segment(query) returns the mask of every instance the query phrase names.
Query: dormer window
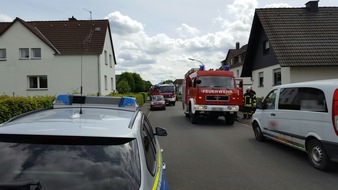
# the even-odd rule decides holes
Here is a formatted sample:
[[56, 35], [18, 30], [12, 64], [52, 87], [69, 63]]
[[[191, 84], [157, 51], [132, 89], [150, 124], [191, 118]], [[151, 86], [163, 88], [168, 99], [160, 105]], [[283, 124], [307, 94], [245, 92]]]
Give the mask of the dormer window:
[[269, 54], [270, 44], [269, 46], [269, 41], [267, 40], [263, 42], [263, 55]]

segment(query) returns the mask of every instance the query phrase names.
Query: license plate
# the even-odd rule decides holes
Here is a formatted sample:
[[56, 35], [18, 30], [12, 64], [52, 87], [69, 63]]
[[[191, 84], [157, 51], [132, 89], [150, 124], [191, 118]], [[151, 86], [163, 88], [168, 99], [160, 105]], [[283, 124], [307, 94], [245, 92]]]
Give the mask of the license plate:
[[212, 108], [212, 111], [223, 111], [223, 108], [219, 107], [216, 107]]

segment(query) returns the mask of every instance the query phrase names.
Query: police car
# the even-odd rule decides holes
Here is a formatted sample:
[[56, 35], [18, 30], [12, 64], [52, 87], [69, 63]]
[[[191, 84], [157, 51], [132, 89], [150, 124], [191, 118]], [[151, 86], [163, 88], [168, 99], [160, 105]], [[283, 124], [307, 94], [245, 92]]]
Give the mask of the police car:
[[34, 111], [15, 117], [4, 123], [0, 127], [0, 189], [46, 189], [50, 190], [75, 189], [98, 189], [151, 190], [158, 189], [165, 190], [169, 189], [165, 174], [165, 165], [162, 159], [162, 153], [157, 136], [167, 136], [166, 129], [156, 127], [154, 131], [147, 117], [140, 110], [135, 98], [123, 97], [94, 97], [63, 94], [56, 97], [52, 108]]

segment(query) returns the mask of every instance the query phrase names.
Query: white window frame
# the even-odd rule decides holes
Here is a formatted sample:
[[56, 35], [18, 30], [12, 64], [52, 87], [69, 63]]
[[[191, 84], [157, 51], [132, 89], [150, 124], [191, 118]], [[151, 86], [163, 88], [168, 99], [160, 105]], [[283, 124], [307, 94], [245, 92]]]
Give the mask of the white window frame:
[[108, 64], [107, 58], [108, 60], [107, 55], [107, 51], [105, 49], [104, 52], [105, 65], [109, 65]]
[[0, 50], [0, 61], [6, 61], [7, 59], [6, 49], [2, 48]]
[[269, 54], [270, 48], [269, 40], [267, 40], [263, 42], [263, 55], [265, 55]]
[[114, 79], [115, 78], [111, 77], [111, 89], [113, 92], [114, 88]]
[[30, 55], [29, 52], [29, 48], [19, 48], [19, 58], [25, 60], [29, 59], [30, 58], [29, 55]]
[[[276, 68], [278, 69], [273, 69], [273, 84], [274, 86], [281, 85], [282, 76], [281, 75], [281, 68]], [[279, 81], [276, 81], [277, 77], [276, 75], [278, 74], [279, 72], [280, 78], [279, 76]]]
[[107, 75], [104, 75], [105, 89], [106, 90], [108, 90], [108, 86]]
[[[258, 75], [258, 87], [264, 87], [264, 72], [259, 72]], [[262, 78], [262, 83], [260, 79]]]
[[109, 54], [109, 64], [112, 69], [112, 56], [113, 55]]
[[[44, 90], [48, 89], [48, 79], [47, 75], [29, 75], [28, 74], [27, 79], [28, 90], [42, 90], [40, 89]], [[46, 80], [46, 87], [41, 87], [41, 81], [44, 77]], [[36, 79], [36, 87], [32, 86], [31, 81], [31, 79]]]
[[[31, 59], [41, 59], [41, 48], [31, 48]], [[37, 55], [38, 53], [38, 57]]]

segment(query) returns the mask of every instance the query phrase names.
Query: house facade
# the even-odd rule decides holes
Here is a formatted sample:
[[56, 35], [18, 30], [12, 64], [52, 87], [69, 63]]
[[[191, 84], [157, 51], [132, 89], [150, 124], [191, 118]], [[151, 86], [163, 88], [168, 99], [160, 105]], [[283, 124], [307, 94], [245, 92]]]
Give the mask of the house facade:
[[116, 63], [109, 23], [108, 20], [77, 20], [74, 18], [64, 21], [33, 21], [27, 22], [17, 17], [13, 22], [5, 23], [0, 23], [0, 95], [19, 96], [56, 95], [62, 93], [81, 93], [85, 95], [106, 95], [116, 90], [115, 79], [115, 67]]
[[251, 77], [253, 84], [253, 88], [256, 92], [258, 97], [262, 97], [266, 95], [273, 86], [297, 82], [316, 80], [337, 78], [338, 68], [338, 7], [318, 7], [318, 1], [309, 1], [305, 7], [297, 8], [272, 8], [256, 9], [250, 34], [246, 56], [242, 71], [242, 77]]

